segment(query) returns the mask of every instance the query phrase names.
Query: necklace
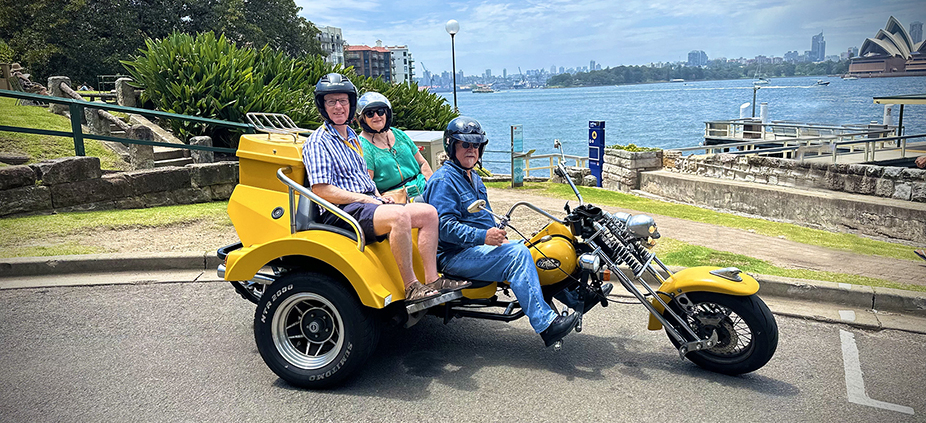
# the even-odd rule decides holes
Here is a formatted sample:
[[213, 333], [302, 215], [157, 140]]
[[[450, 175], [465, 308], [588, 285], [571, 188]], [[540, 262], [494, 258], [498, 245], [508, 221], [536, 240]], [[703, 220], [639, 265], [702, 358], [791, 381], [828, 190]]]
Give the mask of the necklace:
[[[385, 136], [385, 140], [382, 141], [383, 148], [390, 150], [392, 150], [393, 146], [389, 143], [389, 138], [388, 134], [382, 133], [384, 134], [381, 134]], [[378, 145], [376, 141], [379, 134], [373, 134], [374, 145]]]

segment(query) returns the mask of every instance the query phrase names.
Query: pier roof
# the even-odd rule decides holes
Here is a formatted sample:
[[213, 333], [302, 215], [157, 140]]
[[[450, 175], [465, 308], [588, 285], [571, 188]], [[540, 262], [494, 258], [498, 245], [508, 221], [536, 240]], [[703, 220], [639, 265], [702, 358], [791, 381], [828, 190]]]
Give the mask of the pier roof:
[[873, 100], [875, 104], [926, 104], [926, 93], [922, 94], [916, 94], [902, 95], [879, 97], [874, 97]]

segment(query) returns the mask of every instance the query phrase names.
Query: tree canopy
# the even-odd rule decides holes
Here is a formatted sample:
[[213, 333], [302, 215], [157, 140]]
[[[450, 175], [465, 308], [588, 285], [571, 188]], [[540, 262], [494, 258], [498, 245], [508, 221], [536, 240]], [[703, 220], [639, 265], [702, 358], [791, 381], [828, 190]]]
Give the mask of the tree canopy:
[[0, 2], [0, 41], [5, 41], [13, 51], [13, 58], [29, 70], [36, 82], [53, 75], [68, 75], [75, 83], [83, 81], [94, 84], [98, 75], [125, 73], [120, 62], [136, 55], [147, 39], [162, 39], [176, 32], [192, 34], [213, 31], [238, 44], [259, 48], [266, 45], [291, 57], [301, 57], [311, 54], [324, 54], [316, 37], [318, 31], [313, 24], [298, 14], [301, 9], [293, 0], [82, 0], [32, 0], [27, 2]]
[[612, 85], [668, 81], [672, 79], [683, 79], [687, 81], [708, 80], [720, 80], [750, 78], [757, 76], [772, 77], [782, 77], [837, 74], [847, 73], [849, 61], [837, 62], [828, 61], [816, 63], [785, 63], [770, 65], [766, 64], [760, 65], [753, 64], [743, 65], [737, 63], [713, 62], [708, 67], [692, 67], [676, 65], [662, 67], [650, 66], [619, 66], [598, 71], [555, 75], [547, 81], [549, 86], [589, 86]]

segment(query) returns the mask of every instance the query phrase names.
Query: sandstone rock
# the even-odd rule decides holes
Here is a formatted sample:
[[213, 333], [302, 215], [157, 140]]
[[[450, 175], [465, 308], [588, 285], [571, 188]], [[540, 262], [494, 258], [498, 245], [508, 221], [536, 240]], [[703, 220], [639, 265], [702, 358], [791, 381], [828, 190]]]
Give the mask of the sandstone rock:
[[9, 189], [35, 185], [36, 179], [35, 173], [31, 167], [23, 165], [18, 166], [0, 167], [0, 190], [5, 190]]
[[0, 216], [5, 216], [19, 213], [34, 212], [52, 209], [51, 195], [48, 187], [44, 186], [29, 186], [0, 191]]
[[41, 178], [43, 185], [50, 185], [63, 184], [100, 178], [102, 175], [99, 158], [86, 156], [77, 156], [48, 160], [36, 164], [33, 168], [38, 168], [37, 176]]

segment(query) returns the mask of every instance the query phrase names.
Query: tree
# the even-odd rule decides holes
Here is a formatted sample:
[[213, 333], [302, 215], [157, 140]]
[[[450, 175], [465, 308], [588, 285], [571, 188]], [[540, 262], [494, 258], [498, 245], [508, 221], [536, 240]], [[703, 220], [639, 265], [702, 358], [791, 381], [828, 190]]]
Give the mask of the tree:
[[318, 31], [311, 22], [298, 15], [300, 9], [293, 0], [205, 0], [197, 1], [175, 0], [31, 0], [27, 2], [0, 1], [0, 35], [18, 55], [15, 59], [28, 68], [37, 81], [52, 75], [67, 75], [75, 82], [84, 81], [94, 83], [97, 75], [124, 73], [119, 61], [129, 59], [145, 46], [145, 39], [162, 39], [175, 32], [191, 34], [213, 31], [236, 43], [260, 48], [266, 45], [291, 57], [322, 53], [319, 42], [315, 37]]

